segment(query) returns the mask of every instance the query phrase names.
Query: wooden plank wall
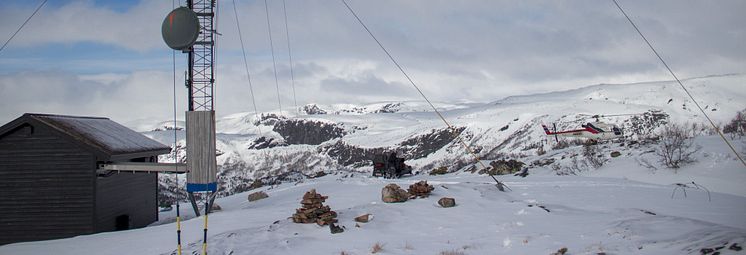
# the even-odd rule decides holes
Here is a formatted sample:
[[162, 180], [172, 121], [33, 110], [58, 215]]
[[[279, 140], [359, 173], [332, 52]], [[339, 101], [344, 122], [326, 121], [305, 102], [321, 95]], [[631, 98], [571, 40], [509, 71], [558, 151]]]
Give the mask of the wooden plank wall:
[[52, 131], [41, 126], [33, 127], [27, 124], [0, 138], [0, 245], [15, 242], [62, 238], [93, 232], [95, 172], [95, 157], [90, 153], [86, 152], [51, 133]]
[[190, 171], [187, 175], [187, 183], [204, 184], [215, 183], [217, 173], [216, 152], [215, 115], [213, 111], [189, 111], [186, 113], [187, 153], [187, 167]]
[[137, 228], [146, 226], [156, 221], [158, 216], [157, 197], [157, 174], [139, 173], [126, 173], [122, 172], [106, 177], [101, 177], [97, 178], [96, 209], [96, 232], [109, 231], [116, 230], [116, 217], [122, 215], [128, 215], [130, 220], [130, 228]]

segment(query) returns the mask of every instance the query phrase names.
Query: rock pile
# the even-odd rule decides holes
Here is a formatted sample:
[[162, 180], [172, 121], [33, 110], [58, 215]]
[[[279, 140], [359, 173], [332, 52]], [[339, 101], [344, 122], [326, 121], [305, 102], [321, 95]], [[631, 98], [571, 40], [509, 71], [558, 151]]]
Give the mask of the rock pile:
[[302, 208], [296, 209], [296, 213], [292, 217], [293, 222], [298, 223], [315, 223], [321, 226], [336, 222], [337, 213], [331, 210], [329, 206], [324, 206], [323, 203], [329, 196], [323, 196], [317, 193], [315, 189], [312, 189], [304, 194], [303, 199], [301, 202]]
[[382, 198], [383, 202], [389, 203], [404, 202], [408, 200], [410, 195], [408, 192], [397, 185], [392, 183], [393, 184], [389, 184], [382, 189]]
[[427, 181], [422, 181], [418, 182], [409, 186], [408, 193], [412, 196], [409, 198], [415, 198], [419, 197], [423, 198], [427, 198], [434, 189], [435, 188], [431, 185], [427, 184]]

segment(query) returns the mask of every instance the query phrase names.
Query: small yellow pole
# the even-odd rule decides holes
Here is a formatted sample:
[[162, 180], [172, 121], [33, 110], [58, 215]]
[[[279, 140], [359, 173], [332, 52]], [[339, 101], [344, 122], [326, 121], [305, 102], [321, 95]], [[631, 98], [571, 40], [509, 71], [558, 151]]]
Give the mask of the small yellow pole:
[[209, 215], [205, 214], [204, 221], [204, 227], [203, 244], [202, 251], [203, 249], [202, 255], [207, 255], [207, 238], [208, 216]]

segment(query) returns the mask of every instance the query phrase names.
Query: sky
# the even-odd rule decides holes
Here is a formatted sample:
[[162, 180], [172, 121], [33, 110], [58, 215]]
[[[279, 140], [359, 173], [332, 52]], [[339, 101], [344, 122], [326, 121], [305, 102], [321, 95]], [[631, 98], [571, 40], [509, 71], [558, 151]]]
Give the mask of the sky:
[[[429, 98], [434, 101], [462, 103], [495, 101], [507, 96], [564, 90], [602, 83], [628, 83], [672, 79], [663, 66], [610, 0], [527, 1], [379, 0], [347, 0], [361, 18]], [[172, 1], [141, 0], [75, 1], [51, 0], [42, 8], [0, 54], [0, 125], [28, 112], [102, 116], [124, 123], [141, 120], [169, 120], [173, 115], [174, 81], [180, 120], [186, 108], [187, 89], [183, 86], [187, 55], [169, 49], [162, 40], [160, 30], [163, 20], [172, 7]], [[285, 111], [310, 103], [364, 103], [422, 99], [339, 0], [286, 0], [287, 30], [281, 0], [268, 0], [270, 31], [264, 1], [235, 0], [257, 107], [260, 112], [278, 110], [278, 102], [268, 30], [272, 34], [282, 106]], [[618, 0], [680, 78], [746, 72], [746, 14], [746, 1], [678, 1]], [[218, 5], [218, 32], [215, 110], [219, 116], [254, 110], [239, 40], [233, 1], [220, 1]], [[42, 1], [0, 0], [0, 42], [4, 43]], [[288, 41], [293, 61], [295, 99], [290, 74]]]

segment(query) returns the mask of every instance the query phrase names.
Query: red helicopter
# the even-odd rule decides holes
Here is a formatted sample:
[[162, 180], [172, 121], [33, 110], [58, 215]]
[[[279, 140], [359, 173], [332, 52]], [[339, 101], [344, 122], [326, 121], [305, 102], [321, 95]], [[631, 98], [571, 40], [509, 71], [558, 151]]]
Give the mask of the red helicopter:
[[599, 121], [599, 118], [617, 116], [640, 115], [638, 114], [616, 114], [614, 115], [594, 115], [590, 118], [595, 118], [596, 122], [590, 122], [581, 125], [581, 129], [557, 131], [556, 128], [556, 124], [553, 124], [553, 129], [551, 132], [546, 125], [542, 124], [544, 130], [546, 135], [554, 135], [557, 142], [559, 136], [581, 138], [586, 138], [594, 140], [609, 140], [619, 138], [623, 138], [623, 131], [618, 125], [604, 123]]

